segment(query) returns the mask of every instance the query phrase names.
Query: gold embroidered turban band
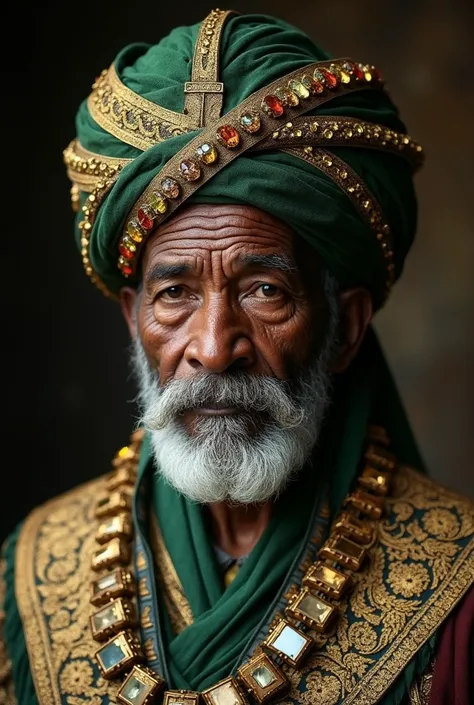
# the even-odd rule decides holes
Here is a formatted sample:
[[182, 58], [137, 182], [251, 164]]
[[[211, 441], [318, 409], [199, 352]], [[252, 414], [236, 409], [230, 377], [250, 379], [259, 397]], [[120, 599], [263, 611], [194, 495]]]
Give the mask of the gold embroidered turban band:
[[[233, 13], [214, 10], [197, 30], [190, 81], [183, 81], [184, 107], [182, 113], [162, 106], [128, 87], [138, 82], [127, 66], [118, 73], [121, 57], [95, 81], [92, 92], [78, 117], [78, 136], [63, 153], [72, 187], [73, 204], [80, 213], [79, 227], [82, 258], [86, 273], [105, 294], [113, 294], [130, 281], [137, 282], [139, 257], [150, 234], [188, 199], [195, 200], [203, 192], [203, 202], [219, 202], [228, 198], [257, 205], [279, 215], [298, 231], [303, 227], [277, 208], [281, 200], [274, 172], [277, 165], [288, 174], [287, 198], [300, 205], [301, 217], [313, 222], [315, 230], [325, 231], [331, 224], [325, 214], [335, 185], [345, 196], [342, 207], [335, 202], [333, 211], [351, 210], [349, 222], [364, 230], [362, 244], [348, 244], [348, 260], [351, 247], [356, 247], [354, 258], [364, 257], [368, 232], [379, 249], [377, 268], [382, 262], [380, 305], [397, 277], [396, 242], [389, 216], [370, 186], [376, 173], [379, 183], [396, 171], [395, 183], [409, 179], [423, 162], [423, 149], [405, 133], [390, 126], [399, 119], [383, 88], [383, 81], [376, 67], [345, 58], [307, 61], [309, 39], [301, 33], [303, 48], [294, 69], [287, 72], [272, 65], [273, 80], [265, 81], [264, 58], [247, 57], [245, 70], [236, 66], [244, 50], [227, 62], [231, 108], [222, 114], [228, 84], [219, 75], [224, 25], [228, 28], [230, 47], [234, 38], [249, 48], [249, 25], [244, 40], [239, 34], [246, 23]], [[331, 234], [319, 248], [331, 269], [332, 249], [346, 249], [338, 243], [339, 231], [347, 229], [336, 213]], [[411, 243], [416, 217], [404, 213], [395, 219], [397, 235], [404, 227], [409, 233], [400, 258], [401, 263]], [[282, 22], [267, 18], [271, 28], [269, 45], [271, 54], [276, 26], [289, 44], [298, 32]], [[268, 170], [259, 177], [230, 169], [245, 157]], [[91, 249], [99, 217], [115, 192], [114, 215], [109, 208], [98, 229], [94, 256]], [[138, 74], [140, 64], [155, 51], [170, 51], [165, 39], [134, 62]], [[296, 63], [281, 52], [282, 40], [271, 58], [283, 67]], [[403, 211], [405, 197], [403, 190], [395, 208], [389, 203], [388, 211]], [[216, 192], [208, 189], [228, 169]], [[394, 192], [390, 179], [383, 187], [382, 193]], [[176, 84], [169, 104], [176, 103], [179, 88]], [[172, 94], [167, 83], [161, 91], [164, 97]], [[373, 120], [378, 111], [384, 119], [381, 125]], [[316, 169], [319, 174], [317, 185], [310, 173]], [[174, 79], [175, 64], [169, 60], [170, 73]], [[367, 161], [357, 157], [342, 158], [359, 152]], [[255, 44], [262, 49], [261, 31]], [[306, 164], [295, 171], [297, 160]], [[231, 33], [227, 25], [238, 23]], [[101, 262], [107, 263], [102, 277]], [[320, 112], [323, 105], [333, 109]], [[318, 192], [312, 199], [310, 189]]]

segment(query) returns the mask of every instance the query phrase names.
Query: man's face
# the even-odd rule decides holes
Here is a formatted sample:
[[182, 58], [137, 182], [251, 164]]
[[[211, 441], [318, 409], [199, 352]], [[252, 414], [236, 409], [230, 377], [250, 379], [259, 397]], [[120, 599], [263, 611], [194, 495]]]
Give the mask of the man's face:
[[331, 316], [323, 291], [321, 274], [314, 259], [295, 251], [291, 231], [277, 220], [259, 210], [242, 206], [193, 206], [168, 221], [147, 244], [143, 262], [143, 285], [134, 305], [136, 325], [134, 362], [139, 382], [144, 425], [150, 433], [157, 467], [170, 483], [192, 499], [202, 502], [229, 501], [244, 503], [264, 501], [277, 495], [307, 460], [317, 440], [320, 425], [329, 400], [329, 362], [336, 338], [337, 308], [333, 301]]
[[327, 314], [315, 260], [304, 264], [295, 251], [292, 233], [286, 225], [256, 208], [234, 205], [202, 206], [188, 208], [163, 225], [147, 246], [143, 262], [143, 289], [138, 310], [138, 331], [150, 364], [159, 371], [162, 385], [174, 379], [187, 379], [204, 372], [217, 374], [242, 370], [252, 374], [266, 375], [282, 380], [290, 379], [298, 367], [306, 363], [320, 341]]

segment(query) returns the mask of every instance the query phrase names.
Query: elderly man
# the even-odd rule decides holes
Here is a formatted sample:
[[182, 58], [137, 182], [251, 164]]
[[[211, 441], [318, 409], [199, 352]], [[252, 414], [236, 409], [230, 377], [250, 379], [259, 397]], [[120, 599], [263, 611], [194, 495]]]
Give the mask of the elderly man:
[[376, 68], [349, 58], [331, 59], [304, 34], [275, 18], [214, 11], [198, 26], [178, 28], [154, 46], [127, 46], [97, 81], [77, 115], [77, 137], [65, 151], [85, 272], [102, 292], [118, 300], [131, 333], [142, 415], [129, 443], [116, 454], [111, 472], [35, 509], [5, 545], [2, 695], [24, 705], [103, 703], [186, 705], [413, 703], [468, 705], [469, 697], [469, 640], [473, 622], [474, 514], [472, 504], [428, 479], [371, 323], [400, 274], [414, 235], [416, 211], [412, 174], [421, 163], [422, 150], [406, 133]]

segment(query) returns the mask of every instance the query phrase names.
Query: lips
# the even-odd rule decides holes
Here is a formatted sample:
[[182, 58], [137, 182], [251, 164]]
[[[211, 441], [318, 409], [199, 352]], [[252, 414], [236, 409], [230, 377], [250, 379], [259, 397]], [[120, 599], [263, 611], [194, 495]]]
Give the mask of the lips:
[[213, 405], [209, 405], [193, 409], [193, 411], [196, 415], [209, 416], [222, 416], [233, 415], [237, 414], [242, 413], [242, 410], [237, 407], [229, 407], [222, 405], [217, 404]]

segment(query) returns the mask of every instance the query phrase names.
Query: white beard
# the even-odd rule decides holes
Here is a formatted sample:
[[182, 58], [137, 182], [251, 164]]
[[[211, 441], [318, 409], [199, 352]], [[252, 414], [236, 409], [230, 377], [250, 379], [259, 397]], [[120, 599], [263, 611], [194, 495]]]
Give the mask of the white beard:
[[[158, 472], [175, 488], [190, 499], [200, 503], [210, 503], [224, 501], [241, 504], [263, 502], [278, 496], [308, 460], [319, 439], [322, 422], [330, 402], [331, 382], [328, 368], [336, 345], [337, 314], [333, 313], [320, 354], [295, 381], [291, 392], [288, 384], [277, 379], [245, 373], [199, 375], [189, 380], [174, 380], [161, 388], [157, 374], [151, 369], [139, 338], [134, 342], [133, 363], [139, 382], [142, 411], [141, 424], [149, 432]], [[242, 413], [226, 416], [200, 417], [191, 436], [182, 423], [182, 412], [201, 406], [207, 402], [221, 403], [242, 409]]]

